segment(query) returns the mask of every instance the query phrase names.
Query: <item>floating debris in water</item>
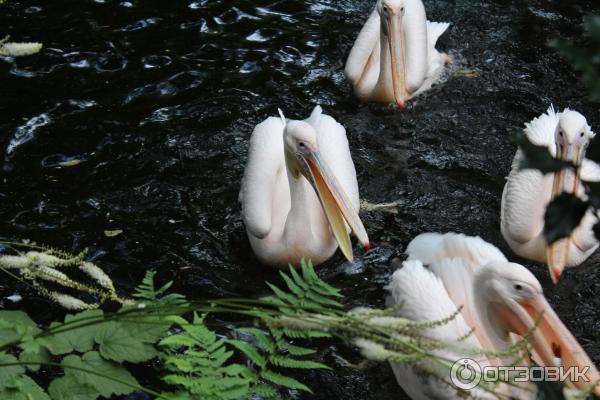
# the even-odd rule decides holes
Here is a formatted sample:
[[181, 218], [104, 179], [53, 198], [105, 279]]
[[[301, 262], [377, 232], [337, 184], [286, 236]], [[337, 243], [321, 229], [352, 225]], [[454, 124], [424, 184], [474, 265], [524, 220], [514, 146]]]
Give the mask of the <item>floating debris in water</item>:
[[22, 300], [22, 296], [18, 294], [15, 294], [11, 295], [4, 298], [14, 303], [20, 302]]

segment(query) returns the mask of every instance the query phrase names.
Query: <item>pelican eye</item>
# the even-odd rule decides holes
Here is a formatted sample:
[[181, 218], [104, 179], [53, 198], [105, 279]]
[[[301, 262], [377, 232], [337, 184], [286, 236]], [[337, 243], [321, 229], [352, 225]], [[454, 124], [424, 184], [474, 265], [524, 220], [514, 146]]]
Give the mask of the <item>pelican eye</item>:
[[562, 137], [563, 136], [563, 132], [561, 131], [559, 131], [559, 135]]
[[581, 132], [580, 135], [580, 137], [583, 137], [584, 136], [584, 132]]
[[298, 146], [301, 148], [305, 148], [306, 146], [304, 142], [298, 142]]
[[514, 287], [515, 290], [520, 291], [523, 289], [523, 286], [519, 284], [515, 284]]

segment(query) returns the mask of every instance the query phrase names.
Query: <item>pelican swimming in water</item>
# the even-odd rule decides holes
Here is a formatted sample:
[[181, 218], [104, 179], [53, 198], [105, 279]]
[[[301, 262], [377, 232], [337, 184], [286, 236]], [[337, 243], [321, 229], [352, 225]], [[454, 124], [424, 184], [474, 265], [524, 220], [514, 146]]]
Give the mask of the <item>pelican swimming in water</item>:
[[321, 107], [317, 105], [309, 118], [303, 121], [285, 120], [282, 114], [280, 118], [271, 117], [256, 126], [250, 140], [249, 159], [245, 170], [240, 196], [243, 218], [252, 248], [261, 262], [274, 267], [285, 267], [289, 264], [298, 264], [302, 257], [310, 258], [315, 266], [329, 259], [339, 246], [346, 259], [352, 261], [352, 246], [348, 232], [352, 230], [366, 250], [370, 247], [368, 236], [358, 215], [359, 205], [359, 193], [355, 170], [350, 153], [345, 129], [331, 117], [323, 114]]
[[445, 64], [449, 63], [450, 59], [447, 54], [438, 52], [435, 47], [438, 39], [448, 28], [449, 23], [427, 22], [424, 5], [420, 0], [379, 0], [356, 40], [345, 65], [345, 74], [353, 86], [356, 96], [363, 101], [386, 102], [396, 102], [402, 110], [405, 106], [405, 102], [420, 93], [430, 88], [439, 78]]
[[554, 282], [558, 281], [565, 266], [575, 266], [587, 259], [599, 246], [592, 229], [597, 220], [592, 211], [588, 210], [579, 226], [566, 238], [548, 246], [544, 236], [544, 217], [547, 204], [556, 196], [564, 191], [581, 197], [585, 196], [580, 180], [593, 181], [600, 181], [600, 166], [584, 157], [589, 142], [595, 136], [583, 115], [575, 111], [567, 109], [557, 114], [551, 106], [546, 113], [526, 124], [524, 133], [533, 144], [547, 147], [552, 155], [581, 166], [578, 174], [569, 169], [565, 169], [558, 173], [544, 175], [540, 171], [531, 169], [519, 169], [522, 158], [521, 150], [517, 151], [503, 192], [501, 211], [501, 230], [504, 238], [514, 252], [520, 256], [540, 262], [547, 262]]
[[[400, 317], [420, 321], [438, 321], [448, 318], [462, 305], [461, 313], [447, 323], [428, 328], [426, 332], [430, 338], [447, 343], [454, 343], [455, 347], [440, 348], [436, 354], [447, 359], [456, 360], [466, 357], [476, 360], [482, 366], [530, 365], [530, 359], [516, 360], [514, 353], [504, 359], [484, 356], [465, 350], [484, 349], [496, 353], [510, 349], [517, 337], [529, 333], [533, 360], [541, 366], [579, 367], [582, 372], [588, 367], [585, 377], [577, 382], [565, 381], [567, 386], [585, 390], [599, 381], [600, 375], [591, 360], [555, 313], [543, 295], [541, 285], [531, 273], [521, 265], [509, 262], [497, 248], [479, 238], [452, 233], [445, 234], [427, 233], [418, 236], [407, 247], [408, 259], [399, 270], [395, 271], [387, 288], [391, 293], [388, 303], [403, 304], [398, 313]], [[465, 398], [498, 398], [478, 387], [466, 393], [443, 382], [440, 378], [427, 375], [407, 364], [391, 363], [398, 383], [413, 400]], [[513, 387], [504, 384], [497, 388], [497, 393], [519, 399], [534, 398], [528, 386]], [[437, 371], [447, 381], [450, 377], [450, 371], [442, 369]], [[600, 386], [596, 386], [595, 392], [600, 394]]]

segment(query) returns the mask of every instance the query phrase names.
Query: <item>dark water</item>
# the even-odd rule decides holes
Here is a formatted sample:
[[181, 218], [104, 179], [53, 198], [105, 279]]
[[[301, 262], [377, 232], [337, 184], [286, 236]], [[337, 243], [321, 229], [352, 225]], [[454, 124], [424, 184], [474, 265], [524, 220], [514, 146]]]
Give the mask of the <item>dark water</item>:
[[[244, 234], [237, 199], [251, 128], [281, 107], [290, 118], [304, 118], [317, 103], [346, 126], [363, 198], [373, 202], [400, 201], [399, 214], [370, 213], [363, 216], [374, 250], [349, 264], [338, 254], [319, 271], [346, 294], [348, 305], [382, 306], [382, 288], [409, 240], [423, 231], [457, 231], [481, 236], [510, 254], [499, 233], [500, 196], [515, 148], [508, 138], [552, 102], [558, 108], [569, 106], [582, 112], [596, 131], [600, 130], [599, 106], [586, 100], [586, 92], [568, 66], [544, 45], [556, 33], [584, 44], [580, 24], [584, 13], [600, 12], [596, 1], [513, 1], [427, 0], [428, 18], [453, 23], [439, 44], [455, 58], [454, 74], [441, 86], [410, 103], [403, 114], [390, 107], [362, 104], [354, 99], [342, 73], [347, 54], [374, 0], [349, 0], [127, 1], [95, 1], [10, 2], [0, 7], [0, 35], [11, 34], [12, 39], [43, 41], [45, 48], [40, 55], [20, 59], [0, 58], [0, 235], [10, 239], [25, 238], [76, 252], [87, 247], [98, 264], [111, 274], [124, 294], [138, 283], [146, 269], [158, 269], [161, 279], [175, 279], [177, 289], [196, 299], [227, 295], [255, 296], [264, 293], [264, 280], [277, 280], [275, 273], [257, 264]], [[558, 287], [553, 287], [544, 267], [532, 265], [552, 304], [598, 365], [600, 360], [600, 270], [595, 259], [566, 274]], [[319, 399], [404, 399], [385, 364], [359, 370], [343, 366], [339, 354], [356, 363], [360, 358], [344, 349], [323, 348], [321, 357], [335, 370], [304, 377], [317, 394], [297, 397]], [[54, 317], [49, 304], [3, 276], [0, 280], [1, 297], [18, 292], [27, 298], [21, 305], [43, 322]], [[104, 230], [122, 229], [125, 233], [109, 239]], [[60, 161], [83, 160], [77, 166], [61, 167]]]

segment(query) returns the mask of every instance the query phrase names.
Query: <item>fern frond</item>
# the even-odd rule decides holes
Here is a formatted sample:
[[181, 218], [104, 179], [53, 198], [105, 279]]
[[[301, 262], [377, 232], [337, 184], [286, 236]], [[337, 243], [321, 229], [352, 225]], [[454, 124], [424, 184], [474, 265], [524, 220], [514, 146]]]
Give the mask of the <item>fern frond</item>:
[[269, 353], [274, 353], [276, 350], [276, 345], [274, 341], [268, 338], [266, 334], [262, 331], [258, 329], [254, 328], [240, 328], [236, 331], [243, 333], [249, 334], [254, 336], [262, 347]]
[[262, 368], [267, 364], [267, 359], [258, 352], [255, 347], [248, 343], [243, 341], [231, 339], [226, 342], [239, 350], [249, 358], [253, 362], [258, 366]]
[[312, 392], [308, 387], [297, 380], [293, 378], [285, 376], [270, 370], [263, 370], [261, 373], [261, 378], [280, 386], [285, 388], [302, 390], [307, 392], [312, 393]]
[[259, 395], [257, 396], [263, 397], [270, 400], [276, 400], [281, 399], [281, 397], [279, 393], [276, 389], [269, 385], [262, 383], [257, 385], [256, 385], [253, 390], [254, 394]]
[[301, 369], [331, 369], [324, 364], [317, 362], [309, 360], [302, 360], [294, 359], [284, 356], [277, 355], [273, 355], [269, 358], [269, 362], [278, 367], [284, 368]]

